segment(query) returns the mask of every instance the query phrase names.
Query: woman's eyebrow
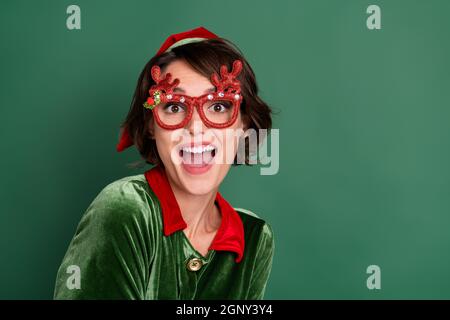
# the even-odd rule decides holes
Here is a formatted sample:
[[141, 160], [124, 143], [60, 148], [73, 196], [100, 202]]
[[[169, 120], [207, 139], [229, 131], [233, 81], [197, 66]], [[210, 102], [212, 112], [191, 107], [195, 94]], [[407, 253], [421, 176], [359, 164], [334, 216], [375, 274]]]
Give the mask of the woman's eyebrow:
[[[173, 89], [173, 92], [178, 92], [185, 93], [185, 90], [181, 87], [177, 87]], [[213, 92], [217, 89], [215, 87], [211, 87], [207, 89], [203, 92], [206, 93]]]

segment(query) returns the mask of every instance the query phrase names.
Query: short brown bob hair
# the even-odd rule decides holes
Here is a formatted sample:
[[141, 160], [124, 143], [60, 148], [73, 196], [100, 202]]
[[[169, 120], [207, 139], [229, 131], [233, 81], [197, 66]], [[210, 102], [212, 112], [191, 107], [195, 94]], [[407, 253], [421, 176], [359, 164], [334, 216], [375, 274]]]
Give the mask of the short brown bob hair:
[[[224, 64], [231, 70], [233, 61], [237, 59], [242, 60], [243, 68], [237, 78], [241, 83], [241, 93], [243, 97], [240, 110], [245, 129], [265, 129], [269, 130], [272, 126], [271, 109], [258, 95], [258, 88], [253, 70], [239, 49], [231, 42], [223, 38], [216, 38], [180, 45], [165, 53], [155, 56], [148, 61], [140, 75], [137, 84], [128, 114], [120, 128], [127, 128], [128, 133], [144, 160], [150, 164], [161, 164], [155, 141], [152, 137], [150, 124], [154, 121], [152, 111], [142, 106], [148, 97], [150, 88], [154, 83], [150, 73], [152, 65], [158, 65], [163, 72], [165, 67], [174, 60], [184, 60], [195, 70], [209, 79], [213, 71], [220, 75], [220, 66]], [[245, 140], [245, 163], [248, 164], [249, 158], [248, 141]], [[255, 136], [259, 139], [259, 135]]]

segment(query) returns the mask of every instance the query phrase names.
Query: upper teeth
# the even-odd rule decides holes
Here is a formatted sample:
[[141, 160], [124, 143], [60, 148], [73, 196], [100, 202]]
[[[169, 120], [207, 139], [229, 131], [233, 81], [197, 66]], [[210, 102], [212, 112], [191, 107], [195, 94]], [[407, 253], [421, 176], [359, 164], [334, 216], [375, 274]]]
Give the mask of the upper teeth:
[[198, 153], [208, 152], [214, 150], [215, 148], [211, 145], [207, 145], [205, 146], [191, 147], [187, 147], [187, 146], [182, 148], [182, 150], [183, 152]]

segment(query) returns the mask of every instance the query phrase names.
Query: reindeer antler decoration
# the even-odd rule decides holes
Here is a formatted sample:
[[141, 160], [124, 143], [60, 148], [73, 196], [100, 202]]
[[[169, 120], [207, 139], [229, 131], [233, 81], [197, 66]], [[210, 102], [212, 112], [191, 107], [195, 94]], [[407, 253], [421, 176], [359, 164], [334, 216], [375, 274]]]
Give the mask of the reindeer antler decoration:
[[[241, 99], [240, 92], [240, 82], [236, 79], [242, 69], [242, 62], [236, 59], [233, 63], [231, 72], [228, 72], [228, 68], [225, 64], [220, 67], [220, 79], [215, 71], [211, 76], [211, 82], [216, 88], [216, 92], [219, 97], [230, 96], [237, 100]], [[152, 109], [161, 103], [167, 102], [167, 99], [172, 99], [172, 94], [173, 90], [181, 81], [177, 78], [171, 82], [173, 76], [168, 72], [165, 77], [161, 79], [161, 71], [158, 65], [154, 65], [151, 69], [151, 75], [155, 83], [149, 90], [150, 96], [144, 104], [144, 108]], [[184, 102], [185, 98], [181, 96], [180, 101]], [[209, 93], [208, 97], [212, 99], [213, 95]]]
[[[171, 83], [172, 75], [168, 72], [162, 80], [161, 77], [161, 71], [158, 65], [154, 65], [151, 69], [151, 73], [152, 79], [156, 82], [149, 90], [150, 96], [144, 104], [144, 108], [153, 109], [157, 105], [165, 100], [165, 95], [172, 93], [173, 89], [180, 83], [179, 79], [174, 79]], [[164, 93], [164, 95], [161, 94]]]
[[227, 90], [228, 88], [232, 88], [231, 93], [238, 92], [240, 91], [240, 82], [236, 78], [242, 69], [242, 62], [239, 60], [235, 60], [233, 63], [231, 72], [228, 72], [227, 65], [222, 65], [220, 69], [221, 80], [219, 80], [217, 73], [213, 73], [211, 77], [211, 81], [216, 88], [218, 92], [222, 92]]

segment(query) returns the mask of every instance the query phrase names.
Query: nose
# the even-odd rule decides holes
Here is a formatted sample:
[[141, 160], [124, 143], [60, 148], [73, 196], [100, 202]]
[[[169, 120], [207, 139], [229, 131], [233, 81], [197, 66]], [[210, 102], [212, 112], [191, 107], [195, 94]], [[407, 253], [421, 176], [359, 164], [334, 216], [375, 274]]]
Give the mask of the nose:
[[206, 131], [206, 127], [201, 118], [196, 107], [194, 105], [192, 116], [189, 122], [187, 123], [186, 128], [189, 132], [190, 134], [194, 136], [198, 134], [202, 134]]

